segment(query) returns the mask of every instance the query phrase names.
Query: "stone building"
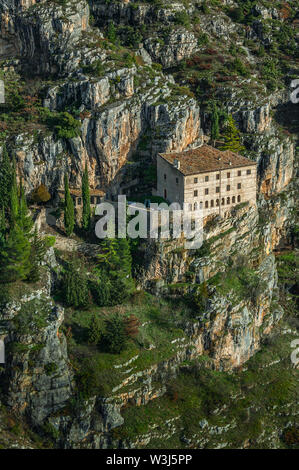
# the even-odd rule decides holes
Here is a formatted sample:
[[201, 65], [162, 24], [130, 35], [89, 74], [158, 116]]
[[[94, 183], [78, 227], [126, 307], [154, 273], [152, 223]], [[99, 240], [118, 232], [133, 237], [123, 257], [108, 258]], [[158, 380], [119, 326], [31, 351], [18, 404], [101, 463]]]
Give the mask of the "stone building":
[[[103, 190], [97, 189], [91, 189], [90, 187], [90, 202], [91, 206], [95, 206], [99, 204], [105, 200], [105, 193]], [[70, 193], [74, 203], [74, 207], [78, 209], [83, 206], [83, 202], [82, 193], [81, 189], [70, 189]], [[58, 193], [61, 199], [64, 199], [64, 190], [59, 190]]]
[[204, 217], [216, 213], [220, 215], [242, 202], [248, 202], [252, 205], [256, 205], [256, 162], [239, 155], [230, 151], [221, 151], [206, 144], [198, 148], [178, 153], [166, 153], [157, 155], [157, 195], [162, 197], [171, 203], [178, 202], [183, 208], [183, 203], [187, 203], [190, 210], [195, 210], [202, 207]]

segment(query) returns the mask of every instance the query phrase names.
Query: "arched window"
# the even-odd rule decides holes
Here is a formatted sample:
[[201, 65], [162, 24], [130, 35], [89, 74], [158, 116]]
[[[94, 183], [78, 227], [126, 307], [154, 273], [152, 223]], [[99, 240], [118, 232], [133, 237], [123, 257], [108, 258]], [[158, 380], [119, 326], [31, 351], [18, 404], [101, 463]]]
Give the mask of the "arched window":
[[219, 199], [216, 199], [216, 206], [219, 207], [219, 203], [220, 203]]
[[167, 191], [168, 190], [164, 189], [164, 199], [168, 198], [167, 197]]
[[214, 200], [211, 200], [210, 206], [213, 208], [214, 206]]
[[239, 195], [237, 199], [239, 203], [240, 201], [241, 203], [241, 196]]
[[205, 203], [205, 208], [208, 208], [209, 207], [209, 203], [207, 200]]
[[236, 200], [236, 198], [234, 195], [232, 198], [232, 203], [234, 204]]
[[198, 204], [196, 201], [194, 204], [194, 211], [198, 210]]
[[223, 207], [225, 204], [225, 200], [226, 199], [222, 198], [222, 203]]
[[230, 202], [230, 197], [227, 197], [227, 203], [229, 206]]

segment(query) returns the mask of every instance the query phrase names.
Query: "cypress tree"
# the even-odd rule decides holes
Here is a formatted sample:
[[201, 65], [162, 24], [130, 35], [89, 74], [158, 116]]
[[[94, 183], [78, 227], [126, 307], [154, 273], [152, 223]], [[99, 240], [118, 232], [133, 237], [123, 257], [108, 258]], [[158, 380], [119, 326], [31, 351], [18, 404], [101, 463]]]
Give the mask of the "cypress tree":
[[2, 150], [2, 155], [0, 167], [0, 206], [4, 208], [5, 212], [10, 206], [10, 198], [12, 179], [12, 171], [11, 164], [7, 150], [4, 143]]
[[82, 179], [82, 192], [83, 206], [82, 223], [82, 227], [84, 230], [88, 230], [90, 226], [91, 213], [90, 200], [89, 180], [87, 164], [86, 164]]
[[240, 133], [236, 126], [235, 122], [231, 113], [228, 117], [228, 119], [224, 136], [224, 143], [220, 148], [222, 151], [229, 150], [236, 153], [239, 153], [245, 150], [245, 148], [240, 142]]
[[97, 345], [101, 339], [102, 333], [101, 325], [99, 320], [99, 316], [98, 315], [94, 313], [90, 321], [88, 333], [88, 343]]
[[65, 191], [64, 210], [64, 217], [65, 229], [67, 236], [70, 236], [73, 232], [75, 223], [74, 210], [74, 206], [72, 198], [70, 194], [68, 178], [66, 174], [65, 173], [64, 180]]
[[219, 138], [219, 114], [218, 109], [215, 102], [213, 104], [212, 115], [211, 119], [212, 121], [211, 134], [211, 138], [214, 142], [214, 146], [215, 145], [215, 141]]

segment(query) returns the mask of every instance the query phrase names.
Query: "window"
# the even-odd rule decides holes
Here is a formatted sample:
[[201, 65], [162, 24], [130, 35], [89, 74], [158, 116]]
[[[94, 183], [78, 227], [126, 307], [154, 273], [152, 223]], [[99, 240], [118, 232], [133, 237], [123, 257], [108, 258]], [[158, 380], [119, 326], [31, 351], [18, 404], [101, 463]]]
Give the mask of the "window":
[[167, 178], [167, 175], [165, 173], [164, 175], [164, 180], [168, 179]]
[[230, 178], [231, 175], [229, 171], [227, 174], [227, 178]]
[[198, 204], [196, 201], [194, 204], [194, 211], [198, 210]]
[[230, 191], [231, 188], [230, 185], [227, 185], [227, 191]]
[[232, 203], [234, 204], [236, 200], [235, 196], [233, 196], [232, 199]]
[[241, 202], [241, 196], [239, 195], [237, 199], [238, 202]]
[[251, 173], [251, 169], [248, 169], [247, 171], [247, 175], [250, 175]]
[[94, 196], [91, 196], [91, 204], [94, 204], [95, 200]]
[[80, 196], [77, 200], [78, 205], [81, 205], [81, 199]]
[[208, 208], [209, 207], [209, 203], [207, 200], [205, 203], [205, 208]]
[[216, 174], [216, 180], [219, 180], [220, 178], [220, 174]]
[[241, 183], [238, 183], [237, 188], [240, 189], [241, 189]]
[[194, 178], [194, 182], [195, 184], [198, 183], [198, 178]]
[[219, 199], [216, 199], [216, 207], [219, 207], [219, 201], [220, 203]]
[[180, 183], [179, 182], [179, 180], [176, 176], [176, 184]]
[[168, 190], [164, 189], [164, 199], [168, 198], [167, 197], [167, 191]]
[[213, 207], [214, 207], [214, 200], [211, 200], [210, 206]]
[[216, 193], [220, 193], [220, 187], [216, 187]]
[[209, 180], [209, 176], [205, 176], [205, 182], [208, 182]]
[[196, 189], [194, 192], [194, 197], [197, 197], [198, 196], [198, 192]]
[[99, 196], [97, 196], [96, 201], [97, 199], [97, 204], [100, 204], [101, 202], [101, 197]]
[[205, 190], [205, 195], [208, 195], [209, 194], [209, 190], [207, 187]]
[[240, 169], [238, 172], [238, 176], [241, 176], [242, 173]]
[[230, 197], [227, 197], [227, 203], [229, 206], [230, 202]]
[[226, 199], [222, 198], [222, 205], [225, 205], [225, 200]]

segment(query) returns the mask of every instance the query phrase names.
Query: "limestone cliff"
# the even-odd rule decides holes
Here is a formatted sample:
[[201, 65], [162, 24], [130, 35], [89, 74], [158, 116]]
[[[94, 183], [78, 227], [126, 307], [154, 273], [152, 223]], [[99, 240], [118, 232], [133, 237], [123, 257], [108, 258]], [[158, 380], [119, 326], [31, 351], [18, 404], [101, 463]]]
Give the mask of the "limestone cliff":
[[[48, 188], [55, 204], [57, 191], [63, 187], [63, 175], [68, 172], [71, 187], [80, 188], [83, 169], [87, 163], [91, 187], [105, 189], [109, 199], [126, 190], [130, 197], [149, 195], [156, 185], [149, 171], [154, 168], [156, 153], [195, 147], [211, 138], [211, 103], [216, 102], [219, 108], [221, 127], [226, 113], [232, 114], [239, 128], [246, 155], [258, 162], [257, 208], [241, 204], [221, 218], [216, 216], [205, 221], [204, 242], [201, 249], [186, 251], [182, 240], [144, 241], [138, 245], [135, 272], [137, 288], [153, 294], [140, 328], [144, 340], [139, 348], [100, 362], [101, 383], [93, 396], [81, 398], [75, 380], [78, 370], [73, 351], [83, 360], [87, 344], [74, 348], [70, 331], [85, 327], [68, 323], [70, 315], [53, 296], [57, 277], [63, 266], [59, 251], [85, 254], [91, 263], [99, 247], [56, 236], [57, 261], [52, 251], [44, 268], [43, 283], [18, 291], [15, 300], [0, 307], [0, 338], [4, 338], [7, 349], [7, 362], [1, 370], [1, 401], [40, 433], [49, 433], [54, 445], [65, 448], [145, 447], [165, 439], [177, 447], [232, 447], [234, 443], [243, 448], [250, 446], [249, 438], [236, 436], [236, 429], [262, 409], [264, 404], [244, 405], [241, 413], [216, 400], [204, 415], [197, 414], [195, 430], [189, 422], [189, 410], [204, 397], [195, 394], [211, 382], [200, 382], [201, 374], [211, 374], [210, 379], [241, 373], [238, 384], [225, 399], [228, 403], [241, 401], [255, 386], [256, 376], [245, 373], [257, 363], [262, 379], [259, 390], [276, 380], [276, 364], [282, 365], [293, 379], [286, 342], [296, 336], [296, 329], [285, 323], [284, 314], [292, 300], [280, 296], [275, 251], [285, 247], [293, 247], [296, 222], [297, 144], [296, 105], [290, 102], [290, 82], [297, 72], [293, 58], [296, 16], [290, 3], [256, 2], [245, 18], [238, 18], [237, 1], [214, 2], [209, 9], [205, 2], [155, 2], [84, 0], [41, 1], [0, 0], [1, 27], [0, 40], [1, 77], [5, 81], [8, 104], [0, 119], [0, 140], [16, 158], [18, 176], [22, 178], [27, 197], [42, 183]], [[290, 396], [280, 418], [269, 411], [263, 418], [266, 423], [276, 422], [272, 433], [254, 427], [254, 446], [279, 447], [282, 432], [295, 417], [294, 397]], [[278, 362], [273, 364], [263, 349], [259, 363], [257, 351], [282, 327], [285, 343], [277, 345]], [[79, 122], [79, 132], [52, 125], [66, 114], [70, 123]], [[145, 429], [140, 423], [149, 409], [154, 418]], [[182, 378], [190, 385], [195, 401], [187, 399]], [[185, 392], [182, 397], [168, 388], [173, 383]], [[170, 410], [162, 423], [159, 408]], [[129, 304], [120, 308], [129, 312], [135, 307]], [[156, 313], [167, 309], [166, 320]], [[19, 442], [25, 447], [33, 445], [30, 441]], [[188, 308], [181, 311], [182, 298]], [[49, 230], [43, 222], [41, 231]], [[268, 63], [267, 54], [275, 58]], [[277, 27], [281, 34], [278, 42]]]

